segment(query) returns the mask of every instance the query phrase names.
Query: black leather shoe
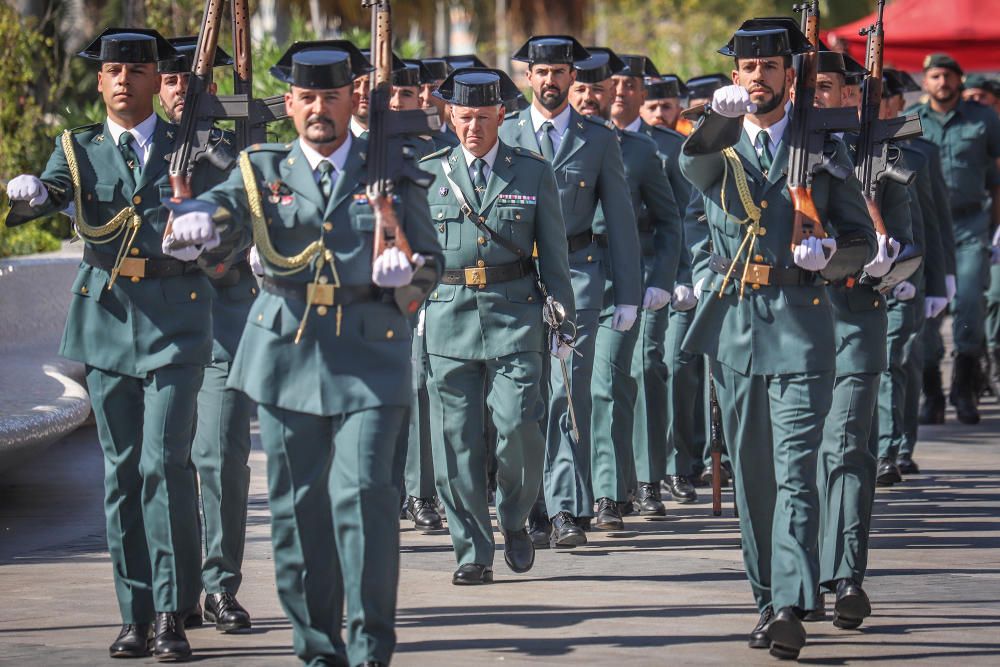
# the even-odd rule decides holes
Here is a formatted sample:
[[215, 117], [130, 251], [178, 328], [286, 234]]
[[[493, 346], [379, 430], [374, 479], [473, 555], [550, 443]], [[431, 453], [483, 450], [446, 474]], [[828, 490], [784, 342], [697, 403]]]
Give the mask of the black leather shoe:
[[794, 660], [798, 658], [801, 648], [806, 644], [806, 634], [805, 629], [797, 613], [793, 608], [786, 607], [779, 610], [766, 628], [765, 632], [771, 643], [770, 652], [772, 656], [782, 659]]
[[[721, 486], [724, 488], [729, 486], [732, 478], [732, 473], [729, 464], [724, 461], [721, 466]], [[701, 479], [704, 486], [711, 487], [712, 483], [712, 468], [708, 467], [702, 472]]]
[[770, 648], [771, 642], [767, 635], [766, 630], [767, 626], [774, 617], [772, 606], [767, 606], [761, 613], [757, 624], [751, 632], [748, 643], [749, 647], [753, 649], [765, 649]]
[[[666, 485], [670, 494], [676, 502], [683, 504], [694, 503], [698, 498], [696, 490], [687, 477], [680, 475], [669, 475], [666, 480]], [[725, 471], [723, 478], [725, 485]]]
[[251, 620], [249, 614], [239, 603], [233, 595], [227, 592], [206, 595], [205, 602], [205, 619], [215, 622], [217, 630], [224, 633], [242, 633], [251, 631]]
[[406, 511], [407, 517], [412, 521], [416, 530], [421, 531], [436, 531], [441, 530], [443, 526], [441, 518], [438, 512], [433, 498], [417, 498], [410, 495], [407, 500]]
[[565, 511], [563, 511], [551, 518], [550, 546], [554, 548], [571, 548], [582, 545], [587, 544], [587, 538], [585, 532], [576, 523], [573, 516]]
[[501, 532], [504, 538], [504, 553], [505, 561], [510, 569], [516, 573], [523, 573], [528, 571], [532, 568], [534, 561], [534, 546], [530, 537], [525, 529], [513, 531], [501, 528]]
[[897, 458], [895, 463], [901, 474], [906, 475], [912, 475], [919, 474], [920, 470], [917, 464], [910, 455], [899, 455]]
[[608, 498], [600, 498], [597, 502], [598, 506], [593, 525], [596, 530], [607, 531], [620, 531], [624, 530], [624, 523], [617, 502]]
[[974, 389], [979, 371], [978, 364], [978, 358], [970, 355], [960, 354], [955, 357], [953, 376], [950, 394], [950, 401], [955, 408], [958, 420], [963, 424], [974, 425], [979, 423], [980, 417], [977, 407], [977, 396]]
[[187, 629], [202, 627], [204, 623], [202, 606], [196, 603], [195, 607], [181, 614], [182, 618], [184, 618], [184, 628]]
[[891, 486], [902, 481], [902, 477], [899, 469], [892, 459], [884, 458], [879, 460], [877, 469], [876, 486]]
[[826, 620], [825, 594], [821, 593], [817, 597], [817, 607], [809, 611], [808, 611], [803, 619], [806, 622], [820, 622]]
[[574, 517], [574, 521], [578, 527], [582, 530], [586, 532], [591, 530], [591, 517]]
[[155, 635], [153, 643], [153, 657], [160, 662], [180, 662], [187, 661], [191, 658], [192, 652], [184, 631], [182, 623], [178, 622], [178, 614], [174, 612], [157, 612], [155, 622]]
[[659, 484], [640, 482], [638, 485], [637, 495], [634, 504], [638, 506], [639, 516], [666, 516], [666, 510], [660, 498]]
[[945, 424], [945, 399], [943, 394], [941, 374], [939, 368], [924, 369], [923, 376], [923, 387], [924, 399], [918, 417], [918, 423], [922, 425]]
[[119, 635], [109, 648], [110, 658], [142, 658], [150, 655], [151, 630], [151, 624], [123, 624]]
[[540, 508], [540, 504], [536, 504], [529, 513], [527, 525], [527, 533], [533, 544], [536, 549], [549, 549], [549, 537], [551, 530], [551, 525], [548, 518]]
[[837, 584], [833, 625], [842, 629], [854, 629], [860, 626], [867, 617], [871, 615], [871, 607], [869, 598], [860, 585], [849, 579], [841, 579]]
[[453, 573], [453, 585], [478, 585], [493, 583], [493, 573], [491, 569], [485, 565], [475, 564], [463, 564]]

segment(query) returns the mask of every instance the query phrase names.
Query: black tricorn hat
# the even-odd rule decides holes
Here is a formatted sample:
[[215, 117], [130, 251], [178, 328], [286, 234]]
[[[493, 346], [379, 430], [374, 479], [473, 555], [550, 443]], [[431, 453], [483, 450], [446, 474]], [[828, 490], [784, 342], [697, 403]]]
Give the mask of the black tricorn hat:
[[711, 99], [716, 89], [732, 84], [732, 79], [721, 73], [712, 73], [714, 74], [701, 75], [693, 77], [687, 80], [686, 84], [689, 99]]
[[392, 85], [401, 87], [404, 86], [408, 87], [419, 86], [424, 78], [419, 60], [404, 60], [404, 67], [401, 69], [394, 69], [392, 72]]
[[[392, 52], [392, 62], [391, 71], [393, 74], [406, 68], [406, 63], [394, 52]], [[371, 57], [371, 49], [366, 49], [360, 52], [369, 64], [369, 72], [373, 67], [373, 61]], [[394, 82], [393, 80], [393, 85], [399, 85]]]
[[[160, 60], [158, 66], [158, 71], [163, 74], [172, 73], [187, 73], [193, 71], [195, 53], [197, 46], [198, 36], [185, 36], [183, 37], [169, 38], [168, 41], [177, 53], [174, 57]], [[217, 46], [215, 52], [212, 67], [228, 66], [233, 64], [233, 60], [224, 50]]]
[[817, 73], [835, 73], [846, 77], [846, 68], [843, 55], [839, 52], [824, 50], [818, 51], [817, 68]]
[[452, 69], [447, 73], [451, 74], [451, 70], [474, 67], [475, 68], [489, 68], [476, 54], [460, 54], [458, 55], [447, 55], [442, 58]]
[[921, 91], [922, 89], [908, 72], [894, 68], [885, 67], [883, 71], [888, 74], [896, 78], [898, 87], [902, 93], [915, 92]]
[[602, 47], [586, 47], [591, 56], [582, 61], [575, 62], [574, 66], [577, 71], [577, 81], [582, 83], [591, 84], [604, 81], [621, 72], [626, 68], [625, 64], [611, 49]]
[[511, 104], [522, 94], [509, 76], [502, 70], [490, 68], [460, 68], [453, 71], [432, 94], [448, 103], [462, 107], [485, 107]]
[[645, 85], [647, 99], [653, 100], [660, 99], [687, 97], [689, 92], [687, 86], [674, 74], [666, 74], [656, 78], [646, 78]]
[[763, 17], [750, 19], [744, 22], [725, 47], [718, 50], [720, 54], [737, 58], [751, 58], [774, 57], [799, 54], [809, 51], [812, 47], [805, 35], [801, 32], [797, 21], [788, 17]]
[[[284, 53], [276, 64], [270, 68], [270, 73], [277, 79], [298, 87], [317, 89], [330, 89], [342, 87], [352, 83], [354, 79], [371, 71], [371, 66], [367, 59], [354, 44], [346, 40], [315, 40], [296, 42]], [[310, 54], [318, 54], [325, 54], [322, 58]]]
[[445, 79], [449, 75], [453, 68], [445, 58], [439, 58], [433, 57], [431, 58], [421, 59], [422, 69], [422, 75], [426, 74], [427, 79], [420, 82], [423, 84], [428, 84], [437, 82]]
[[86, 59], [102, 63], [112, 62], [140, 64], [145, 63], [156, 63], [160, 60], [173, 58], [177, 53], [168, 40], [155, 30], [139, 28], [106, 28], [96, 39], [77, 55]]
[[631, 54], [620, 56], [625, 65], [624, 69], [616, 74], [620, 76], [628, 76], [640, 78], [651, 77], [659, 77], [661, 74], [648, 56]]
[[868, 69], [847, 53], [842, 54], [845, 66], [845, 81], [846, 85], [860, 85], [869, 73]]
[[572, 64], [586, 59], [590, 56], [588, 52], [573, 36], [559, 35], [544, 35], [542, 36], [533, 36], [512, 56], [512, 60], [533, 64]]

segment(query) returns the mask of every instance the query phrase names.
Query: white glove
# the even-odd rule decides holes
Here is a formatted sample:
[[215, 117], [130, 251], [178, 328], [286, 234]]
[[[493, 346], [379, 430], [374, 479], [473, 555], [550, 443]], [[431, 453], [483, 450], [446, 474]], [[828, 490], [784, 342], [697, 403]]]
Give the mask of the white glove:
[[184, 262], [191, 262], [196, 260], [203, 252], [203, 247], [192, 245], [179, 248], [168, 248], [172, 241], [171, 237], [169, 236], [163, 239], [161, 246], [162, 251], [167, 255]]
[[990, 247], [990, 265], [1000, 264], [1000, 246], [994, 246], [996, 245]]
[[411, 262], [402, 251], [394, 246], [385, 251], [374, 261], [372, 269], [372, 281], [377, 286], [385, 288], [394, 288], [406, 286], [411, 282], [415, 269], [423, 265], [425, 260], [420, 254], [414, 254]]
[[647, 310], [658, 311], [670, 303], [671, 299], [671, 293], [662, 289], [654, 287], [648, 287], [645, 292], [642, 308]]
[[[952, 274], [946, 274], [944, 278], [946, 290], [946, 297], [949, 303], [953, 301], [957, 292], [957, 287], [956, 276]], [[1000, 250], [1000, 248], [995, 247], [996, 250]]]
[[898, 254], [900, 247], [899, 242], [893, 239], [877, 233], [878, 248], [875, 257], [872, 261], [865, 265], [865, 270], [868, 275], [875, 278], [880, 278], [886, 275], [890, 270]]
[[422, 307], [418, 312], [418, 316], [416, 328], [416, 336], [421, 337], [424, 335], [425, 327], [425, 317], [426, 309]]
[[209, 250], [218, 246], [220, 242], [219, 236], [214, 223], [210, 214], [202, 211], [193, 211], [173, 218], [171, 235], [176, 242], [185, 245], [199, 245], [205, 250]]
[[937, 317], [947, 307], [948, 301], [946, 297], [941, 297], [927, 296], [925, 299], [925, 318], [930, 319]]
[[9, 181], [6, 188], [9, 199], [13, 201], [27, 201], [31, 207], [43, 205], [48, 198], [48, 192], [43, 182], [35, 176], [23, 174], [15, 177]]
[[690, 310], [696, 306], [698, 298], [691, 286], [680, 284], [674, 286], [672, 302], [674, 311], [683, 312]]
[[711, 107], [714, 112], [729, 118], [737, 118], [749, 113], [754, 113], [757, 109], [757, 105], [751, 101], [749, 92], [741, 86], [731, 85], [717, 89], [713, 96]]
[[[810, 237], [802, 241], [793, 251], [793, 260], [796, 265], [807, 271], [819, 271], [825, 268], [837, 249], [836, 242], [833, 238], [819, 239], [815, 237]], [[829, 248], [831, 252], [828, 258], [823, 248]]]
[[916, 288], [910, 281], [901, 281], [893, 290], [893, 296], [900, 301], [910, 301], [916, 294]]
[[615, 307], [612, 319], [612, 328], [616, 331], [621, 332], [625, 332], [630, 330], [637, 319], [638, 307], [633, 305], [623, 305]]
[[264, 275], [264, 267], [258, 250], [255, 244], [250, 249], [248, 255], [248, 262], [252, 271], [255, 275], [262, 276]]
[[561, 361], [565, 361], [569, 359], [573, 353], [573, 349], [556, 334], [554, 332], [550, 337], [550, 354], [557, 359]]
[[692, 289], [693, 295], [696, 301], [700, 301], [701, 294], [703, 290], [704, 278], [700, 278], [695, 284]]

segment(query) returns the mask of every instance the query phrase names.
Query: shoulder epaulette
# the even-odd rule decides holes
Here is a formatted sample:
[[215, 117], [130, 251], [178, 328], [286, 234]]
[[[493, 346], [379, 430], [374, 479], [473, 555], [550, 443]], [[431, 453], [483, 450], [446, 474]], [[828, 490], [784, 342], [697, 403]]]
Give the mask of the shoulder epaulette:
[[447, 146], [424, 156], [420, 158], [419, 162], [423, 162], [434, 158], [438, 158], [443, 156], [452, 150], [452, 147]]
[[102, 127], [104, 123], [92, 123], [83, 125], [70, 129], [70, 132], [74, 134], [82, 133], [88, 131], [98, 129]]
[[684, 140], [685, 136], [675, 130], [667, 127], [659, 126], [650, 126], [654, 132], [660, 132], [677, 139]]
[[614, 130], [614, 125], [611, 121], [607, 121], [602, 118], [598, 117], [590, 116], [583, 116], [584, 120], [597, 126], [605, 130], [610, 132]]
[[546, 162], [545, 158], [541, 154], [522, 147], [513, 147], [513, 151], [516, 155], [521, 156], [525, 156], [530, 157], [542, 162]]
[[281, 143], [265, 143], [261, 144], [254, 144], [249, 146], [244, 150], [248, 153], [263, 152], [286, 152], [292, 149], [293, 145], [292, 143], [283, 144]]

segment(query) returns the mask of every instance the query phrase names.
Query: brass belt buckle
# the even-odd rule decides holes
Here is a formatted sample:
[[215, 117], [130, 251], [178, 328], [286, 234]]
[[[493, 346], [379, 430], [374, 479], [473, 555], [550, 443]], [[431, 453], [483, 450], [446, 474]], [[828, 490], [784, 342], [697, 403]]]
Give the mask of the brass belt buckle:
[[770, 285], [770, 276], [771, 266], [763, 264], [750, 263], [747, 273], [746, 282], [753, 284], [766, 285]]
[[472, 267], [464, 269], [465, 286], [471, 286], [486, 287], [486, 278], [485, 269], [481, 267]]
[[131, 278], [131, 277], [144, 278], [146, 275], [145, 271], [146, 263], [146, 258], [126, 257], [121, 260], [119, 275]]
[[314, 306], [333, 306], [335, 299], [335, 286], [331, 284], [327, 284], [311, 282], [307, 284], [307, 301]]

